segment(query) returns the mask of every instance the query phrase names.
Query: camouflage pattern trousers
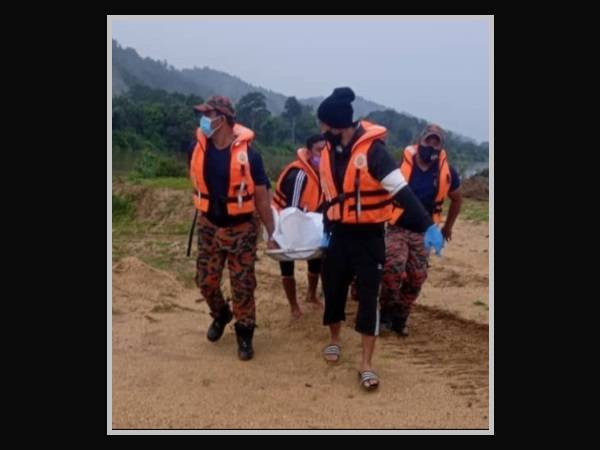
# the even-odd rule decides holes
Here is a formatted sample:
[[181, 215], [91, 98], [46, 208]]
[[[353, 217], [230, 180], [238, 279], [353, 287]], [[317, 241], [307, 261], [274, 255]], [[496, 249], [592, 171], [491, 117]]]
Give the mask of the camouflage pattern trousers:
[[412, 305], [416, 300], [427, 277], [428, 255], [424, 246], [424, 234], [413, 232], [397, 226], [388, 226], [386, 236], [386, 259], [383, 272], [380, 302], [382, 315], [386, 315], [406, 319], [410, 313]]
[[228, 227], [217, 227], [205, 218], [201, 216], [198, 221], [198, 249], [196, 282], [210, 309], [212, 318], [218, 318], [228, 306], [221, 289], [221, 283], [222, 275], [226, 260], [229, 272], [232, 296], [233, 314], [237, 321], [243, 325], [248, 326], [255, 323], [255, 307], [254, 292], [256, 287], [255, 266], [257, 246], [258, 224], [254, 218], [250, 221]]

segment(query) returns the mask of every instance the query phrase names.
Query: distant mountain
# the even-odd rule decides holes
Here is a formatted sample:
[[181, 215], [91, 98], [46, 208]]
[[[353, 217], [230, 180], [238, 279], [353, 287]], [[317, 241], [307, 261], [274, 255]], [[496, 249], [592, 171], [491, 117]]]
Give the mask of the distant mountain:
[[[250, 92], [259, 92], [265, 95], [267, 109], [275, 114], [281, 114], [284, 109], [284, 105], [287, 98], [286, 96], [261, 87], [255, 86], [248, 83], [233, 75], [206, 67], [201, 68], [183, 69], [181, 72], [184, 77], [195, 82], [208, 86], [212, 93], [217, 91], [221, 94], [229, 97], [236, 103], [241, 97]], [[208, 95], [200, 94], [206, 98]]]
[[[265, 96], [267, 109], [276, 115], [282, 114], [287, 96], [246, 82], [238, 77], [208, 67], [177, 70], [166, 61], [160, 61], [149, 58], [142, 58], [133, 48], [123, 48], [113, 39], [112, 44], [113, 71], [112, 83], [113, 97], [127, 92], [134, 84], [139, 84], [173, 93], [194, 94], [206, 98], [215, 94], [228, 95], [235, 103], [248, 92], [261, 92]], [[388, 127], [389, 143], [397, 148], [403, 148], [425, 125], [426, 121], [406, 113], [401, 113], [387, 107], [357, 96], [353, 104], [356, 118], [364, 117]], [[471, 170], [480, 171], [487, 164], [489, 146], [487, 142], [478, 144], [473, 139], [448, 131], [448, 145], [453, 151], [453, 161], [463, 167], [468, 167], [474, 163], [478, 165]], [[298, 100], [302, 103], [316, 109], [324, 97], [312, 97]]]
[[205, 98], [217, 94], [227, 95], [236, 103], [244, 94], [257, 91], [263, 93], [266, 98], [267, 107], [272, 113], [279, 114], [283, 112], [286, 96], [271, 91], [245, 82], [239, 78], [207, 67], [201, 68], [185, 69], [180, 71], [171, 66], [165, 61], [157, 61], [150, 58], [142, 58], [134, 49], [121, 47], [114, 39], [112, 43], [113, 61], [113, 96], [120, 95], [126, 92], [132, 84], [138, 83], [157, 89], [186, 94], [196, 94]]
[[[261, 87], [252, 85], [233, 75], [206, 67], [178, 70], [169, 65], [166, 61], [159, 61], [148, 58], [142, 58], [134, 49], [122, 47], [113, 39], [113, 95], [120, 95], [127, 91], [130, 85], [137, 82], [154, 88], [163, 89], [169, 92], [180, 92], [186, 94], [195, 94], [206, 98], [211, 95], [218, 93], [229, 96], [235, 103], [245, 94], [258, 91], [264, 94], [266, 98], [267, 108], [274, 114], [282, 114], [287, 96]], [[353, 104], [356, 117], [365, 117], [373, 111], [384, 110], [389, 108], [358, 96]], [[302, 104], [309, 105], [315, 110], [324, 98], [323, 96], [298, 99]]]
[[161, 89], [171, 92], [180, 92], [186, 94], [196, 94], [205, 97], [214, 93], [213, 89], [201, 81], [191, 79], [173, 67], [168, 65], [166, 61], [157, 61], [150, 58], [142, 58], [133, 48], [121, 48], [114, 39], [112, 43], [113, 77], [113, 95], [119, 95], [125, 93], [131, 85], [138, 83], [157, 89]]
[[[369, 115], [371, 112], [389, 109], [391, 109], [387, 107], [365, 99], [359, 96], [358, 95], [352, 104], [354, 112], [355, 118], [363, 118]], [[315, 111], [319, 105], [325, 97], [320, 95], [319, 97], [312, 97], [298, 100], [304, 104], [311, 106]]]

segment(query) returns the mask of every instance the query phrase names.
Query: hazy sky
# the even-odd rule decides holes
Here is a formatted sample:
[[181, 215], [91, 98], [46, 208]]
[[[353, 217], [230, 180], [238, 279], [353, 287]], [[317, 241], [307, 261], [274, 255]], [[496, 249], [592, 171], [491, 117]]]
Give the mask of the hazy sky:
[[164, 60], [179, 69], [206, 66], [235, 75], [248, 82], [286, 95], [299, 97], [326, 96], [337, 86], [351, 86], [357, 95], [403, 112], [436, 122], [449, 129], [482, 141], [488, 140], [489, 114], [489, 79], [491, 19], [487, 17], [454, 18], [450, 17], [420, 17], [329, 16], [281, 17], [255, 16], [225, 17], [196, 16], [183, 20], [168, 18], [141, 19], [112, 17], [112, 36], [123, 46], [133, 47], [141, 56]]

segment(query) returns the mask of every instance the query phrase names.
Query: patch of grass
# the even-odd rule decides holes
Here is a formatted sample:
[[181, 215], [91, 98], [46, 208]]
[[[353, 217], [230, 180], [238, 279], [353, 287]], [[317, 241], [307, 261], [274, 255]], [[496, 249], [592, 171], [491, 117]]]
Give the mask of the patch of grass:
[[189, 289], [193, 289], [197, 287], [195, 279], [196, 274], [196, 270], [181, 270], [176, 273], [176, 278], [183, 284], [185, 288]]
[[147, 149], [142, 151], [141, 155], [134, 165], [133, 170], [130, 174], [130, 178], [146, 178], [169, 177], [185, 177], [187, 170], [184, 164], [176, 159], [171, 155]]
[[125, 250], [122, 246], [118, 245], [113, 241], [112, 250], [112, 258], [113, 262], [115, 262], [126, 256], [127, 256], [127, 254]]
[[188, 235], [191, 225], [191, 220], [190, 222], [170, 224], [165, 225], [161, 228], [161, 232], [156, 234], [182, 235]]
[[475, 301], [472, 305], [485, 307], [486, 310], [489, 310], [489, 307], [483, 302], [479, 300]]
[[459, 216], [464, 219], [476, 222], [488, 222], [489, 218], [489, 203], [485, 201], [480, 201], [464, 198]]
[[[118, 190], [119, 194], [113, 194], [117, 207], [127, 212], [118, 217], [127, 217], [127, 220], [113, 220], [112, 227], [112, 253], [113, 261], [117, 261], [126, 256], [135, 256], [152, 267], [172, 273], [187, 288], [195, 289], [195, 252], [191, 258], [186, 258], [187, 238], [191, 223], [191, 216], [184, 219], [171, 219], [171, 211], [178, 207], [177, 203], [159, 205], [164, 211], [164, 215], [168, 220], [157, 220], [153, 221], [141, 219], [134, 206], [139, 203], [139, 197], [146, 193], [147, 189], [166, 188], [179, 190], [177, 196], [181, 196], [181, 190], [190, 189], [189, 179], [182, 177], [164, 177], [151, 179], [141, 178], [134, 180], [123, 180], [125, 186], [119, 185]], [[131, 185], [135, 184], [144, 188], [127, 189], [127, 184]], [[197, 245], [195, 236], [193, 251]]]
[[121, 223], [128, 222], [132, 220], [135, 212], [135, 206], [132, 200], [126, 197], [117, 195], [113, 193], [112, 196], [112, 218], [113, 222]]
[[192, 186], [189, 178], [185, 177], [159, 177], [157, 178], [142, 178], [134, 180], [135, 184], [140, 184], [147, 187], [156, 188], [167, 188], [179, 190], [192, 190]]
[[156, 268], [163, 270], [169, 270], [172, 263], [172, 258], [169, 257], [169, 255], [161, 254], [153, 253], [155, 254], [141, 256], [142, 261]]
[[[488, 222], [489, 210], [489, 202], [472, 199], [463, 197], [463, 201], [461, 206], [461, 210], [458, 217], [463, 220], [467, 220], [479, 223], [484, 222]], [[443, 205], [443, 218], [446, 219], [450, 206], [450, 201], [447, 197]]]
[[[180, 236], [187, 236], [191, 225], [191, 221], [183, 223], [157, 224], [147, 221], [127, 220], [129, 221], [123, 221], [113, 222], [112, 232], [113, 238], [113, 243], [120, 238], [151, 236], [178, 236], [177, 239], [184, 239], [179, 237]], [[181, 241], [187, 244], [187, 240], [183, 240]]]
[[[145, 235], [149, 233], [150, 224], [146, 223], [137, 221], [132, 218], [129, 220], [119, 220], [115, 221], [113, 218], [112, 230], [113, 242], [114, 245], [120, 238], [127, 238], [132, 236], [136, 237], [140, 237]], [[113, 249], [114, 252], [114, 246]]]

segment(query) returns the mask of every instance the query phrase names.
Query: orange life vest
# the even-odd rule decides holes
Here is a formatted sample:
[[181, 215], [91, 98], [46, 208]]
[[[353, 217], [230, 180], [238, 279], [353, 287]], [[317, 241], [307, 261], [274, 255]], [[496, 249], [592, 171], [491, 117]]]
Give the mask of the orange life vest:
[[326, 207], [326, 213], [329, 220], [352, 224], [382, 223], [390, 219], [392, 210], [392, 198], [377, 179], [371, 176], [368, 170], [368, 160], [367, 155], [374, 141], [378, 139], [384, 140], [388, 131], [383, 127], [363, 120], [360, 124], [366, 132], [356, 141], [351, 150], [351, 155], [345, 173], [343, 181], [343, 192], [338, 192], [333, 177], [333, 169], [331, 155], [336, 149], [331, 149], [329, 144], [322, 150], [320, 164], [320, 179]]
[[[255, 186], [252, 178], [248, 156], [248, 147], [255, 135], [253, 131], [236, 123], [233, 128], [235, 139], [230, 148], [231, 154], [229, 184], [226, 205], [228, 214], [232, 216], [251, 213], [255, 210], [254, 198]], [[198, 128], [196, 132], [197, 142], [192, 156], [190, 168], [190, 177], [195, 190], [193, 198], [195, 207], [202, 213], [206, 213], [209, 208], [210, 197], [204, 175], [205, 167], [205, 158], [207, 146], [207, 138]]]
[[[435, 179], [438, 189], [435, 199], [434, 210], [432, 216], [433, 221], [437, 224], [441, 222], [442, 205], [449, 192], [451, 184], [451, 175], [446, 151], [443, 148], [439, 155], [438, 172]], [[403, 158], [400, 169], [408, 184], [409, 183], [414, 165], [414, 157], [417, 152], [418, 145], [412, 145], [405, 148], [403, 154]], [[390, 223], [393, 224], [397, 222], [404, 210], [394, 204]]]
[[304, 148], [297, 149], [297, 159], [285, 167], [278, 178], [275, 193], [273, 197], [272, 205], [279, 211], [287, 206], [288, 200], [282, 191], [282, 184], [290, 169], [296, 168], [305, 172], [307, 177], [307, 181], [298, 205], [299, 208], [310, 212], [315, 212], [319, 208], [321, 193], [318, 175], [310, 164], [307, 155], [308, 150]]

